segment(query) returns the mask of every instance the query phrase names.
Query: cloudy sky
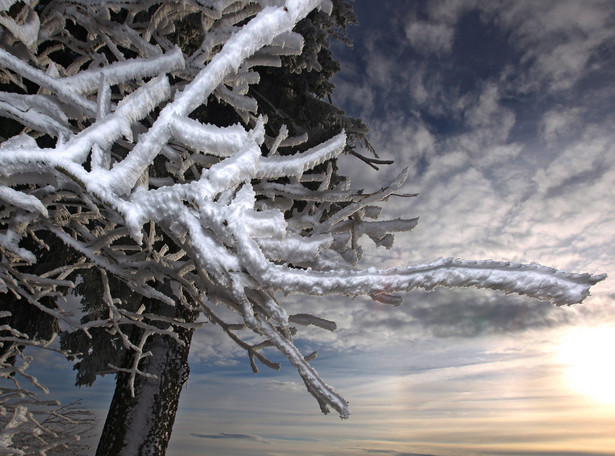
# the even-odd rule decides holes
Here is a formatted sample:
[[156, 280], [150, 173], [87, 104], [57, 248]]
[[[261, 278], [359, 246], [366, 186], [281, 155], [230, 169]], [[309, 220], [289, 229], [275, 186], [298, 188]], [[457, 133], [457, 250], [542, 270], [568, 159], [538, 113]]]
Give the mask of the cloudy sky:
[[[379, 189], [407, 166], [410, 172], [403, 192], [421, 194], [416, 198], [393, 198], [387, 203], [387, 216], [421, 217], [417, 229], [398, 238], [392, 250], [373, 249], [366, 241], [366, 265], [397, 266], [445, 257], [536, 262], [570, 271], [615, 274], [615, 1], [567, 0], [443, 1], [357, 0], [355, 6], [361, 26], [350, 29], [355, 48], [334, 47], [343, 69], [336, 82], [335, 102], [370, 126], [370, 141], [382, 158], [395, 159], [395, 165], [374, 172], [352, 156], [341, 164], [356, 188]], [[168, 455], [394, 455], [615, 455], [615, 280], [610, 278], [595, 287], [584, 305], [562, 308], [513, 296], [474, 290], [440, 290], [407, 294], [401, 308], [391, 308], [368, 300], [297, 298], [288, 305], [337, 322], [338, 332], [305, 331], [297, 341], [302, 348], [320, 350], [313, 364], [323, 377], [350, 401], [351, 417], [343, 422], [335, 415], [323, 416], [291, 366], [253, 376], [246, 356], [210, 325], [197, 332], [191, 354], [192, 374], [182, 399]], [[81, 396], [103, 416], [114, 385], [106, 378], [90, 390], [66, 391], [66, 397]], [[56, 382], [57, 389], [73, 381], [71, 372]]]

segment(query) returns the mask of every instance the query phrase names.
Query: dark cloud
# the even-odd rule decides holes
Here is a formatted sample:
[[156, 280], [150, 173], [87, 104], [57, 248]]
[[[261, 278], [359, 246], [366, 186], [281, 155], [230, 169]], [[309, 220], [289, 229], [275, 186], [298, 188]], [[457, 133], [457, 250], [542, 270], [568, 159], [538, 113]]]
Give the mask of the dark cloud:
[[263, 443], [270, 443], [269, 441], [259, 436], [243, 434], [231, 433], [207, 434], [203, 434], [191, 433], [191, 436], [204, 439], [217, 439], [240, 440], [244, 440], [255, 441]]
[[516, 296], [508, 296], [481, 290], [457, 290], [439, 289], [431, 293], [417, 292], [407, 296], [401, 307], [396, 309], [385, 309], [378, 312], [368, 309], [355, 315], [354, 324], [364, 329], [381, 333], [392, 331], [399, 334], [406, 332], [410, 334], [422, 329], [437, 337], [460, 337], [469, 338], [498, 333], [510, 333], [521, 332], [529, 329], [550, 328], [568, 323], [572, 315], [563, 309], [557, 308], [547, 303]]
[[570, 316], [561, 309], [555, 308], [550, 304], [512, 296], [504, 296], [493, 294], [484, 297], [484, 292], [451, 293], [443, 291], [444, 298], [428, 299], [408, 307], [408, 313], [424, 327], [430, 330], [436, 337], [475, 337], [487, 334], [519, 332], [529, 329], [542, 328], [548, 328], [564, 324], [569, 320]]
[[304, 437], [289, 436], [273, 435], [267, 435], [266, 438], [271, 440], [275, 440], [293, 442], [318, 442], [318, 440], [316, 439]]
[[440, 456], [438, 455], [433, 454], [415, 453], [397, 453], [396, 456]]
[[[531, 126], [539, 120], [541, 111], [550, 108], [555, 100], [585, 105], [593, 112], [606, 105], [611, 113], [609, 100], [615, 93], [611, 83], [615, 70], [612, 46], [614, 32], [615, 4], [609, 0], [598, 0], [588, 3], [574, 0], [516, 1], [478, 2], [474, 0], [431, 0], [413, 2], [400, 9], [398, 3], [389, 1], [356, 5], [360, 17], [370, 17], [361, 27], [350, 29], [356, 50], [342, 53], [342, 68], [352, 68], [340, 74], [336, 84], [343, 95], [338, 100], [355, 115], [368, 115], [368, 125], [394, 111], [418, 113], [441, 137], [465, 129], [463, 119], [459, 118], [458, 102], [462, 97], [478, 94], [485, 83], [497, 84], [503, 101]], [[599, 99], [590, 95], [600, 92]], [[370, 100], [361, 108], [362, 100]]]
[[396, 454], [396, 451], [390, 450], [370, 449], [366, 449], [364, 448], [359, 450], [369, 454]]
[[604, 165], [604, 163], [597, 162], [592, 164], [593, 166], [589, 169], [583, 170], [568, 177], [562, 182], [555, 186], [548, 188], [545, 194], [545, 198], [553, 198], [572, 191], [576, 189], [580, 189], [582, 190], [591, 184], [600, 180], [608, 171], [608, 167]]

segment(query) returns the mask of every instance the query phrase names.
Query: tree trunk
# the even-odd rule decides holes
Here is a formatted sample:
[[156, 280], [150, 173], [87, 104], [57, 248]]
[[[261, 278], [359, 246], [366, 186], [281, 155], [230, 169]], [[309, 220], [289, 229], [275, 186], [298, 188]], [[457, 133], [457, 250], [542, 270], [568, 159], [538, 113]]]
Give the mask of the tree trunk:
[[135, 380], [133, 398], [130, 390], [128, 373], [117, 373], [116, 378], [116, 387], [97, 450], [96, 456], [161, 456], [165, 455], [170, 438], [178, 407], [181, 390], [189, 375], [188, 355], [194, 329], [175, 328], [176, 332], [184, 342], [183, 346], [170, 337], [158, 335], [151, 336], [145, 346], [145, 352], [151, 351], [152, 355], [142, 361], [139, 367], [144, 372], [155, 374], [157, 378], [137, 376]]

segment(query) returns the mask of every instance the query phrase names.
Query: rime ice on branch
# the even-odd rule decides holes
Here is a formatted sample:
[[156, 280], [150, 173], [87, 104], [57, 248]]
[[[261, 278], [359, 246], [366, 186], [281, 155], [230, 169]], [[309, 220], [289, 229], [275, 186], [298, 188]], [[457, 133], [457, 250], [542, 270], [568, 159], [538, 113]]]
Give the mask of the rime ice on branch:
[[[601, 276], [565, 273], [537, 265], [447, 259], [400, 269], [361, 269], [356, 266], [361, 257], [359, 238], [365, 235], [378, 245], [391, 247], [394, 233], [413, 229], [418, 219], [379, 221], [379, 206], [405, 182], [405, 172], [381, 191], [367, 195], [349, 191], [349, 180], [336, 175], [333, 161], [348, 149], [344, 130], [316, 145], [302, 148], [306, 137], [290, 137], [286, 125], [267, 134], [268, 122], [251, 87], [260, 81], [260, 68], [281, 66], [283, 57], [302, 53], [303, 37], [294, 31], [296, 23], [317, 7], [329, 14], [332, 2], [314, 0], [185, 2], [173, 10], [171, 2], [145, 2], [162, 6], [148, 10], [149, 22], [142, 22], [143, 2], [52, 1], [43, 11], [46, 21], [39, 21], [35, 10], [25, 5], [20, 17], [13, 17], [3, 5], [0, 62], [4, 92], [0, 92], [0, 115], [20, 124], [19, 132], [3, 141], [0, 151], [0, 250], [0, 289], [86, 335], [100, 328], [115, 336], [134, 357], [129, 369], [109, 363], [105, 370], [129, 374], [131, 385], [137, 376], [157, 374], [140, 370], [141, 361], [152, 355], [143, 348], [153, 334], [177, 338], [177, 327], [193, 328], [197, 323], [132, 306], [115, 285], [164, 304], [199, 311], [247, 351], [255, 371], [255, 360], [276, 368], [259, 350], [265, 346], [275, 346], [297, 370], [324, 413], [332, 406], [344, 419], [349, 413], [346, 401], [321, 379], [306, 357], [293, 343], [294, 325], [314, 324], [333, 331], [335, 324], [308, 314], [288, 315], [278, 295], [297, 293], [318, 296], [326, 294], [367, 295], [378, 301], [398, 305], [402, 302], [397, 294], [417, 288], [474, 287], [513, 292], [561, 305], [581, 302]], [[97, 272], [102, 289], [100, 300], [104, 309], [97, 318], [76, 320], [59, 297], [68, 294], [84, 271]], [[200, 14], [202, 30], [191, 50], [180, 50], [170, 40], [174, 22], [193, 14]], [[202, 123], [194, 113], [216, 98], [233, 108], [240, 123], [224, 126]], [[46, 270], [34, 267], [51, 239], [60, 240], [70, 252], [64, 265]], [[51, 49], [37, 53], [36, 44], [56, 39], [56, 47], [81, 56], [67, 68], [53, 61]], [[90, 47], [59, 37], [67, 19], [87, 30]], [[243, 324], [225, 322], [216, 314], [219, 303], [238, 313]], [[237, 334], [247, 327], [263, 338], [263, 342], [251, 346]], [[121, 9], [128, 12], [123, 24], [109, 18]], [[95, 51], [105, 45], [118, 61]], [[114, 43], [120, 43], [134, 55], [129, 60]], [[131, 327], [140, 329], [135, 340]], [[36, 94], [26, 91], [35, 84]]]

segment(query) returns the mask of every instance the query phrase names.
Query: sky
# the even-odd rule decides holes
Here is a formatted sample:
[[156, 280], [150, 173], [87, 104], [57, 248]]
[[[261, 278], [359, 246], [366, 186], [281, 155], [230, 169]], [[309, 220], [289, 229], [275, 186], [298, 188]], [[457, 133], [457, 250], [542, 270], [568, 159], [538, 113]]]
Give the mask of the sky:
[[[323, 416], [291, 366], [253, 375], [246, 355], [211, 324], [196, 332], [190, 359], [192, 373], [182, 397], [168, 455], [354, 455], [431, 456], [466, 455], [615, 455], [615, 159], [615, 2], [592, 0], [494, 0], [487, 2], [467, 0], [356, 0], [355, 6], [360, 26], [350, 28], [353, 49], [334, 42], [333, 49], [342, 66], [332, 101], [370, 126], [370, 141], [380, 156], [396, 162], [375, 172], [354, 157], [342, 157], [340, 168], [357, 189], [379, 190], [407, 166], [410, 174], [402, 192], [420, 194], [415, 198], [390, 198], [383, 213], [388, 217], [421, 217], [414, 231], [397, 236], [393, 249], [377, 249], [364, 240], [365, 266], [389, 267], [425, 262], [441, 257], [535, 262], [569, 271], [610, 274], [583, 304], [564, 309], [524, 298], [470, 289], [409, 293], [397, 309], [367, 299], [286, 297], [291, 312], [306, 311], [338, 323], [338, 331], [304, 330], [296, 340], [305, 353], [317, 348], [319, 356], [312, 364], [326, 381], [350, 401], [351, 418], [342, 421], [334, 414]], [[111, 378], [100, 379], [92, 389], [72, 390], [73, 373], [64, 361], [49, 357], [38, 375], [60, 400], [81, 398], [103, 419], [114, 386]]]

